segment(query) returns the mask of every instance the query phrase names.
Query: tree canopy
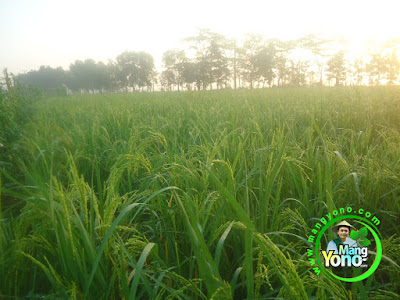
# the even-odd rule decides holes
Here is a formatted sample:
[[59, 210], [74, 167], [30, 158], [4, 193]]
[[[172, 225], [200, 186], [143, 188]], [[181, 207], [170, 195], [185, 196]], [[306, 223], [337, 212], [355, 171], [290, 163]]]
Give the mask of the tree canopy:
[[155, 69], [154, 60], [151, 54], [144, 52], [125, 51], [106, 63], [93, 61], [93, 59], [77, 60], [69, 66], [69, 70], [64, 70], [60, 67], [54, 69], [48, 66], [42, 66], [37, 70], [32, 70], [24, 74], [20, 74], [15, 78], [22, 83], [36, 86], [44, 90], [64, 88], [74, 92], [113, 92], [153, 90], [155, 83], [160, 82], [160, 89], [169, 90], [197, 89], [248, 88], [282, 86], [343, 85], [350, 84], [360, 85], [399, 84], [400, 64], [396, 51], [397, 44], [376, 50], [363, 57], [352, 58], [347, 52], [339, 47], [342, 41], [328, 40], [312, 34], [303, 36], [295, 40], [284, 41], [277, 39], [265, 39], [262, 35], [249, 33], [240, 41], [233, 40], [208, 29], [200, 29], [197, 35], [185, 39], [184, 49], [172, 49], [165, 52], [162, 57], [162, 71], [158, 74]]

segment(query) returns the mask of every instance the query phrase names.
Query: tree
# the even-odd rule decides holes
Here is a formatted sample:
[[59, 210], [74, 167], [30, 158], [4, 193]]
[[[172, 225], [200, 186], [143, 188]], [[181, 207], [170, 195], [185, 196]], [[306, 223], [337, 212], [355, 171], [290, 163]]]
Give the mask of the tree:
[[171, 90], [171, 86], [174, 84], [176, 84], [175, 74], [170, 70], [165, 70], [161, 72], [160, 78], [160, 82], [163, 87], [167, 90]]
[[352, 70], [352, 75], [355, 80], [357, 84], [357, 85], [361, 85], [364, 78], [366, 74], [366, 68], [364, 60], [361, 58], [357, 58], [359, 59], [355, 59], [351, 66]]
[[303, 48], [309, 50], [315, 57], [315, 64], [316, 64], [318, 68], [319, 78], [319, 84], [323, 86], [323, 79], [325, 62], [326, 50], [325, 45], [330, 41], [325, 39], [324, 39], [314, 34], [310, 34], [304, 36], [297, 40], [298, 44]]
[[145, 52], [133, 52], [125, 51], [116, 57], [117, 63], [116, 78], [118, 83], [121, 88], [125, 88], [127, 90], [129, 86], [134, 90], [142, 88], [146, 86], [151, 88], [154, 69], [154, 61], [153, 57], [149, 54]]
[[24, 84], [29, 84], [40, 88], [44, 90], [54, 89], [62, 87], [64, 85], [66, 78], [66, 74], [64, 70], [60, 67], [54, 69], [48, 66], [41, 66], [38, 71], [32, 70], [25, 74], [20, 74], [15, 77], [20, 82]]
[[95, 83], [95, 87], [96, 89], [101, 91], [105, 90], [109, 90], [113, 88], [112, 75], [112, 70], [111, 70], [109, 65], [107, 65], [100, 61], [101, 62], [98, 62], [96, 66]]
[[386, 63], [385, 59], [381, 53], [372, 53], [370, 62], [366, 64], [366, 70], [369, 76], [369, 79], [371, 86], [372, 84], [379, 85], [381, 81], [385, 75], [387, 71], [386, 67]]
[[122, 88], [121, 83], [119, 79], [119, 69], [118, 65], [116, 61], [110, 59], [107, 64], [108, 71], [109, 75], [109, 89], [112, 91], [118, 91]]
[[204, 90], [213, 83], [217, 83], [217, 88], [226, 83], [228, 80], [230, 73], [228, 66], [229, 62], [225, 54], [225, 53], [230, 47], [230, 43], [223, 35], [213, 32], [208, 29], [200, 29], [197, 36], [188, 38], [185, 40], [192, 43], [191, 47], [196, 51], [196, 57], [195, 61], [197, 65], [197, 70], [196, 74], [198, 77], [196, 81], [201, 83]]
[[386, 83], [392, 86], [397, 79], [398, 81], [400, 69], [400, 63], [397, 57], [396, 52], [393, 51], [391, 55], [390, 56], [385, 58], [385, 66], [386, 74], [385, 78], [389, 81]]
[[230, 75], [230, 71], [228, 67], [229, 62], [228, 61], [227, 57], [225, 55], [223, 50], [221, 50], [221, 45], [220, 45], [215, 41], [211, 41], [210, 50], [210, 58], [211, 58], [210, 62], [212, 70], [212, 79], [214, 83], [215, 81], [217, 85], [217, 89], [219, 89], [222, 85], [226, 84]]
[[83, 61], [78, 60], [71, 64], [69, 70], [66, 83], [69, 88], [75, 91], [83, 90], [90, 91], [94, 91], [96, 90], [101, 91], [104, 89], [109, 89], [113, 87], [112, 70], [110, 65], [106, 65], [102, 62], [97, 63], [92, 59], [86, 59], [87, 60]]
[[93, 77], [95, 74], [95, 61], [91, 59], [87, 59], [83, 62], [80, 60], [76, 60], [75, 63], [71, 64], [69, 68], [69, 74], [68, 87], [76, 91], [83, 89], [88, 91], [89, 90], [94, 90], [94, 82]]
[[335, 79], [335, 86], [340, 86], [345, 79], [346, 77], [346, 72], [347, 70], [345, 65], [345, 61], [344, 57], [345, 53], [344, 51], [340, 51], [337, 53], [328, 60], [327, 65], [328, 67], [327, 72], [328, 70], [327, 76], [329, 80], [334, 79]]
[[187, 61], [189, 62], [184, 63], [182, 77], [183, 75], [183, 80], [186, 85], [186, 89], [191, 90], [192, 88], [192, 84], [195, 83], [197, 87], [198, 90], [200, 90], [201, 82], [199, 78], [200, 78], [198, 74], [199, 72], [199, 68], [197, 63]]
[[234, 89], [238, 88], [237, 87], [238, 68], [237, 57], [238, 51], [239, 49], [238, 44], [236, 39], [229, 39], [231, 40], [227, 40], [227, 50], [226, 52], [228, 55], [229, 66], [233, 72], [233, 79]]
[[289, 84], [292, 86], [304, 86], [306, 83], [306, 72], [309, 66], [307, 62], [303, 62], [299, 61], [296, 62], [292, 60], [290, 60], [289, 75]]
[[179, 91], [184, 82], [183, 78], [184, 66], [187, 60], [187, 58], [183, 50], [172, 49], [174, 50], [169, 50], [164, 53], [162, 59], [163, 64], [165, 71], [163, 72], [169, 72], [164, 74], [164, 79], [168, 78], [169, 86], [173, 84], [177, 85]]
[[137, 75], [138, 73], [137, 80], [137, 86], [140, 88], [144, 87], [148, 87], [148, 88], [152, 86], [152, 80], [154, 76], [153, 75], [155, 71], [154, 66], [154, 60], [152, 56], [148, 53], [144, 52], [139, 52], [138, 55], [138, 59], [137, 63], [138, 69]]
[[274, 39], [274, 44], [276, 48], [275, 61], [275, 65], [276, 75], [278, 80], [277, 84], [279, 86], [287, 84], [289, 79], [289, 70], [290, 70], [288, 57], [290, 52], [294, 49], [296, 48], [296, 41], [282, 41], [278, 39]]
[[264, 49], [265, 45], [265, 41], [263, 35], [250, 33], [245, 36], [242, 47], [238, 51], [239, 56], [238, 63], [240, 70], [241, 77], [250, 85], [250, 88], [253, 88], [255, 83], [260, 76], [261, 75], [257, 74], [258, 68], [257, 64], [261, 64], [261, 57], [256, 56]]
[[275, 74], [273, 70], [276, 63], [275, 58], [276, 50], [274, 44], [269, 42], [268, 46], [263, 47], [258, 53], [251, 58], [251, 62], [253, 66], [255, 72], [255, 76], [256, 80], [263, 83], [263, 87], [265, 82], [271, 87]]

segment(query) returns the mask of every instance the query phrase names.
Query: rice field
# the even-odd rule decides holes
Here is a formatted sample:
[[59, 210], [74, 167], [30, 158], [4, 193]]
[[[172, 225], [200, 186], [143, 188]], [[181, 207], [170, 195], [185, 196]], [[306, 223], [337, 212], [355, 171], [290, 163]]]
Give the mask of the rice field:
[[[0, 292], [0, 298], [84, 299], [400, 299], [400, 87], [343, 88], [283, 88], [254, 90], [86, 95], [42, 100], [35, 105], [33, 119], [24, 125], [24, 133], [16, 144], [9, 164], [1, 168], [1, 186]], [[308, 236], [318, 219], [334, 209], [348, 206], [364, 208], [379, 217], [384, 258], [374, 275], [361, 282], [350, 284], [334, 281], [313, 272], [307, 258]]]

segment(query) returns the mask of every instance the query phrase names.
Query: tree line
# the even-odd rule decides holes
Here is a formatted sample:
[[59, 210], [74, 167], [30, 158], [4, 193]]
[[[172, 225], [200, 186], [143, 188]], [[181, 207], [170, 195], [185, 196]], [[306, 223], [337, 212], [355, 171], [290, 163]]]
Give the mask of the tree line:
[[163, 70], [159, 73], [156, 71], [152, 55], [145, 52], [126, 51], [117, 56], [115, 60], [109, 60], [107, 64], [89, 59], [82, 61], [78, 60], [71, 64], [68, 70], [43, 66], [38, 70], [34, 70], [15, 76], [20, 83], [35, 85], [45, 90], [52, 90], [65, 87], [74, 92], [91, 91], [113, 92], [132, 91], [154, 91], [155, 86], [163, 90], [198, 90], [232, 88], [252, 88], [282, 86], [336, 86], [349, 84], [364, 85], [399, 84], [400, 63], [396, 54], [400, 42], [393, 47], [378, 49], [365, 56], [352, 59], [337, 41], [325, 39], [313, 34], [304, 36], [296, 40], [284, 41], [277, 39], [266, 39], [260, 34], [248, 34], [239, 42], [207, 29], [201, 29], [196, 36], [185, 38], [183, 49], [172, 49], [165, 52], [162, 57]]
[[132, 91], [141, 89], [146, 87], [148, 90], [156, 81], [156, 74], [153, 57], [149, 54], [145, 52], [132, 52], [126, 51], [117, 56], [115, 61], [109, 60], [107, 64], [101, 62], [97, 62], [92, 59], [87, 59], [83, 61], [77, 60], [69, 66], [69, 70], [65, 70], [60, 67], [56, 68], [52, 68], [48, 66], [42, 66], [37, 70], [32, 70], [24, 74], [18, 74], [15, 79], [24, 84], [30, 84], [41, 88], [46, 91], [56, 91], [61, 87], [65, 87], [69, 90], [76, 92], [103, 91], [113, 92], [122, 91]]

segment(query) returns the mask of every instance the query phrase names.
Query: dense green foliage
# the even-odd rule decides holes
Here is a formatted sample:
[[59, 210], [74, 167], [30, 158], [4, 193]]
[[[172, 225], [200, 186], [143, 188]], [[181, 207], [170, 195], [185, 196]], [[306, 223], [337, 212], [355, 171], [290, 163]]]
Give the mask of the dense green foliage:
[[[24, 126], [26, 133], [17, 141], [21, 151], [15, 158], [13, 175], [2, 168], [0, 198], [25, 204], [20, 212], [3, 207], [0, 231], [0, 297], [96, 299], [227, 299], [292, 298], [383, 299], [399, 297], [400, 279], [400, 226], [398, 220], [400, 209], [400, 88], [383, 88], [281, 89], [79, 96], [50, 99], [36, 103], [34, 118]], [[363, 208], [379, 216], [384, 258], [379, 268], [368, 281], [350, 285], [334, 282], [312, 272], [306, 256], [307, 238], [316, 221], [330, 210], [350, 205]]]
[[33, 115], [33, 104], [41, 98], [41, 93], [37, 88], [30, 86], [24, 86], [14, 81], [14, 79], [8, 75], [7, 70], [4, 70], [4, 87], [0, 84], [0, 163], [8, 159], [4, 158], [16, 149], [13, 149], [14, 143], [22, 134], [23, 130], [22, 125]]

